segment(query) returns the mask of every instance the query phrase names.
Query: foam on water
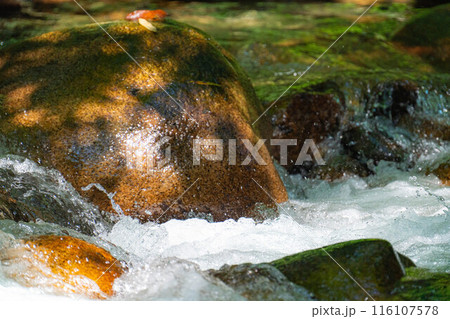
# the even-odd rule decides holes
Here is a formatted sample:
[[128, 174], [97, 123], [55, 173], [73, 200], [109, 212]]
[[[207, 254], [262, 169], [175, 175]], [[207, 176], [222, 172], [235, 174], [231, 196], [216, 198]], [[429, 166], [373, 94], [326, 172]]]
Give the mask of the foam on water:
[[[269, 261], [294, 253], [352, 239], [367, 238], [381, 238], [389, 240], [396, 250], [410, 257], [418, 266], [440, 271], [450, 272], [450, 227], [449, 214], [450, 188], [442, 186], [437, 178], [413, 172], [405, 172], [388, 163], [382, 163], [375, 167], [376, 174], [364, 179], [356, 177], [334, 182], [307, 180], [291, 175], [286, 182], [292, 200], [281, 205], [279, 218], [257, 223], [250, 219], [244, 218], [216, 223], [210, 223], [203, 219], [172, 220], [162, 224], [140, 224], [137, 220], [124, 216], [111, 228], [106, 228], [98, 235], [82, 235], [75, 230], [59, 225], [41, 222], [35, 223], [16, 223], [12, 221], [0, 221], [0, 242], [6, 238], [13, 241], [27, 235], [52, 233], [76, 236], [94, 243], [112, 252], [114, 256], [128, 261], [130, 271], [115, 282], [116, 298], [137, 300], [160, 299], [189, 300], [233, 300], [241, 298], [230, 288], [207, 275], [204, 270], [217, 269], [225, 264], [254, 263]], [[8, 295], [9, 300], [19, 296], [45, 298], [42, 290], [21, 287], [6, 276], [8, 265], [0, 265], [0, 296]], [[9, 169], [15, 168], [14, 160], [20, 165], [28, 165], [25, 171], [32, 175], [33, 166], [46, 180], [45, 174], [56, 174], [40, 167], [25, 163], [21, 159], [9, 159]], [[63, 195], [67, 193], [67, 183], [58, 175]], [[80, 196], [74, 192], [74, 201], [80, 201]]]
[[[379, 175], [371, 180], [355, 178], [342, 182], [333, 183], [323, 182], [309, 182], [308, 187], [299, 177], [293, 177], [295, 187], [304, 186], [307, 199], [297, 200], [293, 199], [282, 205], [280, 218], [259, 223], [245, 217], [237, 221], [230, 220], [219, 223], [209, 223], [201, 219], [179, 220], [172, 220], [162, 225], [148, 224], [143, 225], [128, 217], [123, 218], [113, 228], [111, 232], [102, 235], [103, 238], [146, 260], [170, 257], [176, 257], [196, 263], [201, 269], [218, 268], [225, 264], [232, 264], [248, 262], [254, 263], [268, 261], [298, 252], [352, 239], [365, 238], [381, 238], [389, 240], [397, 250], [409, 256], [420, 266], [449, 272], [450, 222], [448, 216], [449, 210], [450, 188], [442, 187], [437, 179], [430, 177], [417, 178], [405, 173], [385, 167], [387, 176]], [[368, 184], [381, 184], [372, 188]]]

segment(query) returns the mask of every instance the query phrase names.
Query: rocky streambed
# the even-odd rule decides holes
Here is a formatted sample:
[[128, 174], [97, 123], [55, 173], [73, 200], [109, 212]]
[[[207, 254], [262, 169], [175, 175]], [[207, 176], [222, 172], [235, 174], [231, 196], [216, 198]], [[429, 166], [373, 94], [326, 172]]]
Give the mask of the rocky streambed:
[[[231, 4], [193, 4], [167, 5], [172, 17], [198, 26], [215, 36], [170, 18], [151, 21], [152, 29], [135, 21], [116, 21], [62, 28], [61, 21], [78, 13], [63, 4], [31, 13], [17, 12], [18, 26], [9, 18], [3, 21], [3, 36], [16, 29], [20, 37], [8, 37], [0, 49], [0, 294], [14, 298], [29, 294], [61, 295], [82, 298], [149, 300], [448, 300], [449, 262], [449, 120], [448, 34], [435, 29], [449, 24], [448, 5], [418, 10], [407, 4], [380, 4], [302, 79], [278, 100], [279, 91], [298, 77], [365, 7], [339, 4], [256, 4], [244, 9]], [[98, 13], [100, 21], [125, 12], [129, 7], [112, 4], [105, 7], [86, 6]], [[40, 27], [54, 31], [32, 37], [23, 25], [38, 14], [46, 19]], [[293, 141], [284, 154], [281, 145], [264, 140]], [[424, 31], [421, 40], [408, 36], [416, 30]], [[203, 142], [222, 140], [224, 145]]]

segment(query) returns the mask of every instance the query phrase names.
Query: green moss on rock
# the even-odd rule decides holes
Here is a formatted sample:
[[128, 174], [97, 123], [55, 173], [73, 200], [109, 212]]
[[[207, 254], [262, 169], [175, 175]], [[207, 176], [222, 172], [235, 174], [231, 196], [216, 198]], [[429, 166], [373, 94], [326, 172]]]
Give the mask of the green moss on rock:
[[448, 72], [450, 71], [448, 61], [450, 57], [450, 5], [446, 4], [429, 9], [425, 9], [410, 19], [403, 28], [398, 31], [393, 37], [393, 41], [399, 44], [412, 53], [423, 57], [439, 69]]
[[[320, 300], [363, 300], [370, 299], [369, 295], [376, 299], [387, 299], [391, 291], [404, 274], [402, 266], [396, 253], [389, 242], [377, 239], [366, 239], [350, 241], [328, 246], [318, 249], [307, 251], [280, 259], [270, 264], [282, 272], [289, 280], [296, 284], [304, 287], [313, 293]], [[354, 282], [350, 276], [354, 278], [364, 289]]]
[[411, 267], [406, 269], [406, 274], [396, 286], [392, 293], [393, 295], [392, 300], [416, 301], [448, 301], [450, 298], [450, 273], [437, 273], [424, 269]]

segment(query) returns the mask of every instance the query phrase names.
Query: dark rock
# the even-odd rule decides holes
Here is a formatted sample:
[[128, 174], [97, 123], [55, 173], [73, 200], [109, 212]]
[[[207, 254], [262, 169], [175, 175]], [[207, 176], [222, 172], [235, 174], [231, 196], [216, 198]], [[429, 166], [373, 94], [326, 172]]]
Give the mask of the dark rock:
[[376, 101], [369, 101], [368, 106], [372, 108], [367, 111], [372, 113], [372, 116], [382, 115], [391, 119], [396, 126], [402, 117], [412, 115], [417, 106], [418, 92], [418, 88], [416, 84], [406, 80], [398, 80], [400, 81], [387, 82], [383, 82], [379, 84], [371, 90]]
[[233, 266], [225, 265], [219, 270], [210, 270], [209, 273], [213, 276], [221, 280], [248, 300], [261, 301], [280, 301], [313, 300], [312, 296], [306, 289], [291, 282], [278, 270], [274, 267], [268, 264], [242, 264]]
[[449, 3], [450, 1], [448, 0], [415, 0], [415, 7], [422, 8], [427, 8], [440, 5]]
[[[366, 239], [346, 242], [304, 252], [277, 260], [271, 264], [283, 273], [290, 281], [311, 291], [319, 300], [360, 300], [371, 299], [365, 291], [369, 293], [374, 299], [385, 299], [389, 297], [392, 290], [404, 274], [403, 268], [396, 253], [389, 242], [376, 239]], [[360, 287], [351, 279], [350, 274], [365, 290]], [[348, 274], [343, 271], [337, 263], [341, 265]]]
[[360, 176], [361, 177], [367, 177], [373, 173], [366, 164], [361, 163], [357, 160], [347, 155], [337, 155], [339, 156], [334, 156], [325, 160], [325, 165], [316, 166], [308, 173], [307, 177], [312, 178], [316, 178], [329, 181], [332, 181], [348, 177]]
[[342, 144], [344, 148], [350, 156], [363, 162], [371, 160], [378, 162], [382, 160], [387, 161], [401, 162], [406, 159], [406, 154], [404, 149], [394, 140], [375, 130], [370, 129], [361, 125], [362, 126], [353, 126], [345, 131], [342, 136]]
[[392, 40], [410, 53], [418, 55], [424, 58], [441, 71], [450, 71], [448, 60], [450, 59], [450, 5], [447, 4], [422, 11], [414, 16], [394, 35]]
[[71, 0], [32, 0], [32, 4], [34, 9], [42, 11], [50, 11], [55, 8], [56, 8], [62, 4], [71, 2]]
[[408, 257], [400, 253], [397, 253], [404, 268], [416, 267], [415, 263]]
[[35, 222], [38, 218], [42, 219], [42, 216], [39, 211], [27, 206], [26, 204], [19, 202], [8, 195], [7, 193], [0, 189], [0, 219], [8, 219], [13, 220], [17, 222], [21, 221], [26, 222]]
[[[276, 110], [272, 118], [272, 124], [274, 128], [272, 139], [293, 139], [297, 140], [297, 146], [288, 146], [287, 157], [287, 163], [285, 166], [289, 173], [303, 173], [315, 164], [306, 161], [304, 166], [294, 165], [306, 139], [312, 139], [316, 146], [325, 139], [336, 134], [339, 128], [340, 118], [343, 112], [343, 108], [334, 95], [330, 94], [299, 93], [282, 99], [277, 102]], [[273, 146], [271, 151], [275, 159], [281, 161], [280, 146]]]
[[22, 8], [22, 4], [21, 1], [17, 0], [0, 0], [0, 16], [4, 16], [2, 17], [14, 15], [19, 14]]

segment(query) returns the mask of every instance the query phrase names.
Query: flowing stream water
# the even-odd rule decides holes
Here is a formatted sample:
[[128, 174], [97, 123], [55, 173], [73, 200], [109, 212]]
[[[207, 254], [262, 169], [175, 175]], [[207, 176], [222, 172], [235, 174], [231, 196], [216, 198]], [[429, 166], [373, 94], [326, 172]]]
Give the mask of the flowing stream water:
[[[396, 250], [411, 258], [419, 266], [442, 272], [450, 272], [450, 187], [444, 187], [436, 176], [425, 174], [426, 168], [449, 161], [450, 147], [448, 143], [427, 139], [415, 140], [413, 145], [394, 130], [395, 140], [407, 148], [420, 151], [413, 154], [414, 168], [407, 168], [383, 161], [370, 168], [376, 173], [366, 178], [351, 177], [336, 181], [306, 180], [297, 175], [286, 176], [283, 169], [279, 169], [289, 193], [289, 201], [281, 205], [279, 218], [258, 222], [244, 218], [215, 223], [200, 219], [172, 220], [163, 224], [143, 223], [126, 216], [110, 218], [83, 199], [59, 172], [43, 167], [25, 158], [8, 155], [0, 149], [0, 184], [18, 200], [39, 208], [43, 213], [56, 218], [55, 223], [29, 223], [0, 220], [0, 249], [14, 245], [18, 239], [30, 235], [49, 234], [70, 235], [81, 238], [106, 249], [115, 257], [127, 262], [130, 270], [114, 282], [115, 300], [228, 300], [243, 299], [235, 291], [207, 275], [205, 270], [217, 269], [226, 264], [267, 262], [291, 254], [347, 240], [363, 238], [381, 238], [390, 241]], [[275, 98], [338, 36], [361, 11], [360, 7], [348, 5], [283, 4], [269, 3], [247, 8], [232, 4], [197, 4], [175, 4], [169, 7], [174, 18], [197, 26], [212, 34], [224, 47], [232, 52], [250, 75], [260, 97], [269, 101]], [[363, 27], [357, 25], [334, 49], [338, 54], [328, 53], [309, 76], [312, 81], [331, 72], [340, 73], [342, 68], [352, 70], [407, 65], [386, 43], [387, 31], [392, 32], [404, 19], [405, 5], [400, 4], [389, 9], [373, 9], [372, 22]], [[5, 261], [0, 264], [0, 300], [69, 298], [54, 293], [43, 276], [26, 269], [21, 265]], [[425, 114], [448, 122], [448, 88], [444, 85], [437, 91], [431, 87], [423, 87], [418, 102]], [[358, 83], [348, 82], [348, 92], [344, 92], [347, 106], [357, 108], [364, 96]], [[22, 271], [41, 284], [41, 288], [26, 288], [10, 278], [9, 274]], [[353, 51], [352, 35], [364, 38], [355, 45], [362, 48], [372, 38], [381, 43], [379, 51], [368, 49], [368, 56]], [[67, 19], [62, 14], [61, 24], [89, 22], [89, 18], [80, 15]], [[122, 7], [117, 15], [107, 10], [101, 21], [124, 16]], [[102, 11], [88, 7], [97, 17]]]
[[[449, 218], [450, 188], [444, 187], [436, 177], [401, 171], [391, 163], [382, 162], [375, 168], [376, 174], [366, 178], [356, 177], [334, 182], [302, 179], [298, 176], [284, 177], [291, 199], [280, 206], [280, 217], [260, 223], [244, 218], [215, 223], [210, 223], [203, 219], [172, 220], [163, 224], [142, 224], [128, 216], [118, 217], [113, 226], [109, 221], [103, 220], [98, 210], [83, 200], [57, 171], [46, 169], [24, 158], [7, 156], [0, 159], [0, 175], [4, 181], [6, 175], [17, 190], [24, 190], [22, 197], [25, 201], [43, 196], [58, 203], [61, 208], [76, 213], [76, 221], [90, 225], [91, 236], [81, 234], [72, 229], [54, 224], [42, 222], [34, 223], [18, 223], [7, 220], [0, 221], [0, 246], [10, 245], [18, 238], [32, 234], [69, 234], [86, 240], [107, 249], [116, 257], [128, 261], [129, 271], [115, 282], [116, 299], [151, 300], [165, 299], [184, 300], [225, 300], [242, 298], [231, 289], [202, 272], [208, 269], [219, 269], [223, 264], [256, 263], [269, 261], [294, 253], [352, 239], [365, 238], [382, 238], [390, 241], [396, 250], [410, 257], [418, 266], [445, 272], [450, 272], [450, 222]], [[22, 266], [5, 262], [0, 265], [0, 298], [5, 299], [19, 299], [25, 295], [31, 298], [61, 298], [45, 287], [46, 278], [40, 278], [43, 288], [24, 288], [7, 276], [13, 268]], [[74, 228], [72, 222], [68, 222], [67, 226]], [[40, 274], [26, 273], [31, 277]]]

